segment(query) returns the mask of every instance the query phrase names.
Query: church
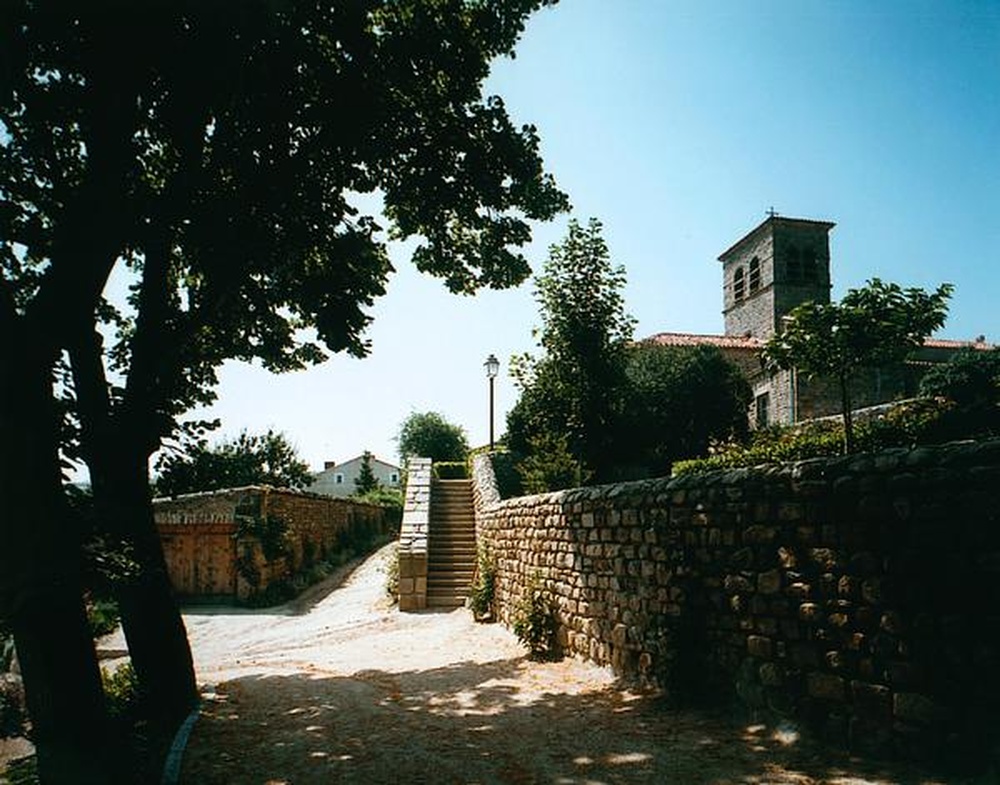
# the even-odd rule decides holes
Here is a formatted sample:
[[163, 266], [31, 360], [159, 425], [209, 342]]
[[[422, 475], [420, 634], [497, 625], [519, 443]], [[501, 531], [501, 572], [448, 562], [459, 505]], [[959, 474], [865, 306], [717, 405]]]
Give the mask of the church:
[[[720, 335], [701, 335], [685, 333], [659, 333], [644, 340], [663, 346], [714, 345], [743, 370], [754, 392], [750, 415], [751, 427], [758, 428], [773, 424], [788, 424], [840, 413], [840, 399], [836, 384], [824, 379], [808, 379], [792, 370], [769, 373], [761, 366], [760, 349], [780, 327], [782, 318], [796, 306], [807, 301], [829, 303], [831, 286], [829, 234], [835, 223], [780, 216], [771, 212], [766, 219], [719, 255], [722, 266], [724, 333]], [[895, 367], [865, 369], [851, 382], [855, 408], [863, 408], [916, 395], [922, 375], [929, 365], [946, 361], [961, 348], [989, 349], [982, 335], [975, 341], [959, 341], [928, 338], [907, 362]]]

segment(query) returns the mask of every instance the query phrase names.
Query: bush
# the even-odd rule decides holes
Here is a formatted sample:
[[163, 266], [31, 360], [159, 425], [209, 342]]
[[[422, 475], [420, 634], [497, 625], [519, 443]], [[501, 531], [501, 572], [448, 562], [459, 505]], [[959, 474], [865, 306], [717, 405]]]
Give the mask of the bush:
[[391, 530], [397, 532], [401, 524], [404, 502], [404, 495], [401, 489], [381, 487], [362, 494], [354, 495], [351, 499], [384, 507]]
[[102, 681], [109, 714], [114, 718], [130, 717], [134, 715], [138, 706], [139, 694], [138, 678], [131, 663], [127, 663], [114, 670], [101, 669]]
[[481, 544], [477, 550], [477, 566], [476, 575], [470, 590], [469, 599], [469, 605], [474, 617], [478, 621], [492, 620], [493, 616], [496, 582], [496, 564], [487, 548]]
[[88, 598], [86, 605], [87, 616], [92, 636], [96, 638], [114, 632], [120, 620], [120, 614], [117, 602], [111, 599], [97, 598]]
[[512, 620], [513, 631], [518, 640], [529, 649], [529, 656], [533, 659], [545, 659], [553, 657], [555, 653], [556, 622], [553, 608], [536, 574], [529, 582], [522, 597], [515, 608]]
[[542, 434], [529, 438], [529, 454], [516, 465], [525, 493], [534, 494], [584, 486], [594, 474], [570, 452], [567, 436], [547, 433]]
[[467, 479], [469, 476], [468, 465], [464, 462], [437, 462], [432, 464], [433, 475], [435, 479], [443, 480], [454, 479]]
[[[838, 456], [843, 452], [843, 421], [825, 419], [789, 427], [774, 426], [754, 432], [749, 445], [726, 445], [715, 448], [714, 454], [707, 458], [674, 463], [673, 474], [681, 474]], [[908, 447], [960, 438], [969, 435], [953, 418], [954, 404], [943, 399], [925, 398], [897, 403], [883, 413], [857, 422], [855, 426], [855, 451], [860, 452], [874, 452], [894, 447]]]

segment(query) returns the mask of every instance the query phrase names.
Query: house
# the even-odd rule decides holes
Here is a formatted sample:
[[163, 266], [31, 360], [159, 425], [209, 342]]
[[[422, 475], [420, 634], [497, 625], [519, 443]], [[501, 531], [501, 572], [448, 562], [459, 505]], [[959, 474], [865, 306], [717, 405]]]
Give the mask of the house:
[[[751, 427], [793, 423], [841, 412], [838, 387], [828, 379], [806, 379], [792, 370], [769, 373], [762, 366], [759, 352], [768, 339], [779, 330], [782, 320], [795, 306], [807, 301], [829, 303], [831, 286], [829, 236], [833, 222], [792, 218], [772, 214], [717, 257], [722, 264], [724, 335], [661, 333], [646, 338], [647, 342], [668, 346], [715, 345], [744, 372], [754, 392], [750, 415]], [[973, 341], [929, 339], [906, 363], [895, 367], [864, 369], [852, 381], [853, 402], [857, 409], [915, 395], [924, 372], [930, 364], [944, 362], [963, 347], [990, 349], [983, 336]]]
[[307, 490], [313, 493], [335, 497], [349, 497], [357, 491], [355, 481], [360, 475], [366, 455], [370, 457], [371, 469], [376, 479], [385, 488], [400, 488], [402, 475], [400, 467], [380, 460], [370, 453], [366, 453], [339, 464], [333, 461], [325, 462], [323, 470], [317, 474]]

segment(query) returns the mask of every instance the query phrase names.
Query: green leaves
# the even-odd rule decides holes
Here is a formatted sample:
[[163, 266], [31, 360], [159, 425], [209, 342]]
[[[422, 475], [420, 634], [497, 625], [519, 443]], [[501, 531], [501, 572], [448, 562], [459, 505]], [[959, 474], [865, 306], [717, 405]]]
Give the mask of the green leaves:
[[404, 464], [410, 457], [424, 457], [436, 462], [465, 462], [469, 449], [464, 429], [449, 422], [441, 415], [435, 412], [415, 413], [410, 414], [401, 425], [397, 438], [399, 455]]
[[863, 289], [850, 289], [839, 304], [804, 303], [791, 311], [779, 332], [770, 339], [762, 352], [766, 366], [776, 369], [796, 368], [807, 375], [839, 377], [857, 367], [884, 365], [900, 361], [912, 350], [920, 346], [925, 338], [943, 325], [947, 314], [947, 304], [953, 290], [952, 284], [943, 284], [931, 294], [915, 288], [903, 290], [897, 284], [886, 284], [875, 277]]
[[845, 423], [845, 451], [851, 451], [852, 443], [850, 379], [855, 370], [865, 367], [879, 367], [900, 362], [928, 336], [943, 325], [947, 314], [947, 305], [954, 287], [944, 283], [931, 293], [916, 288], [902, 289], [896, 284], [886, 284], [875, 277], [863, 288], [849, 290], [839, 304], [803, 303], [789, 313], [779, 332], [770, 338], [762, 352], [762, 360], [771, 371], [794, 368], [808, 377], [831, 377], [840, 385]]
[[266, 434], [249, 434], [244, 431], [237, 437], [210, 448], [204, 441], [191, 445], [182, 453], [174, 453], [162, 457], [157, 464], [158, 474], [156, 485], [158, 494], [170, 496], [201, 491], [257, 485], [266, 485], [283, 488], [305, 488], [311, 481], [312, 477], [307, 464], [299, 459], [296, 450], [283, 434], [269, 430]]
[[[522, 392], [518, 403], [508, 416], [509, 448], [522, 455], [540, 454], [538, 467], [531, 463], [529, 487], [561, 487], [569, 475], [604, 477], [610, 467], [609, 440], [624, 381], [626, 346], [632, 335], [634, 319], [625, 312], [623, 293], [625, 282], [625, 268], [612, 265], [599, 220], [591, 218], [586, 228], [571, 220], [566, 240], [552, 247], [542, 273], [535, 283], [542, 324], [536, 335], [543, 356], [536, 360], [527, 355], [512, 362], [514, 378]], [[547, 475], [546, 464], [554, 467]]]

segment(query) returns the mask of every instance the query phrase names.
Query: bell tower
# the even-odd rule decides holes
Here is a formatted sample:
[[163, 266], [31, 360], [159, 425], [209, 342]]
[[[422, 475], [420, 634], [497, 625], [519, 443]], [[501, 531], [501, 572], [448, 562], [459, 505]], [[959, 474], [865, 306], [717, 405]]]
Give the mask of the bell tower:
[[717, 257], [723, 265], [723, 311], [726, 336], [749, 336], [766, 341], [777, 329], [783, 316], [800, 303], [810, 300], [828, 304], [830, 295], [830, 270], [829, 231], [836, 225], [831, 222], [782, 217], [771, 209], [765, 220]]

